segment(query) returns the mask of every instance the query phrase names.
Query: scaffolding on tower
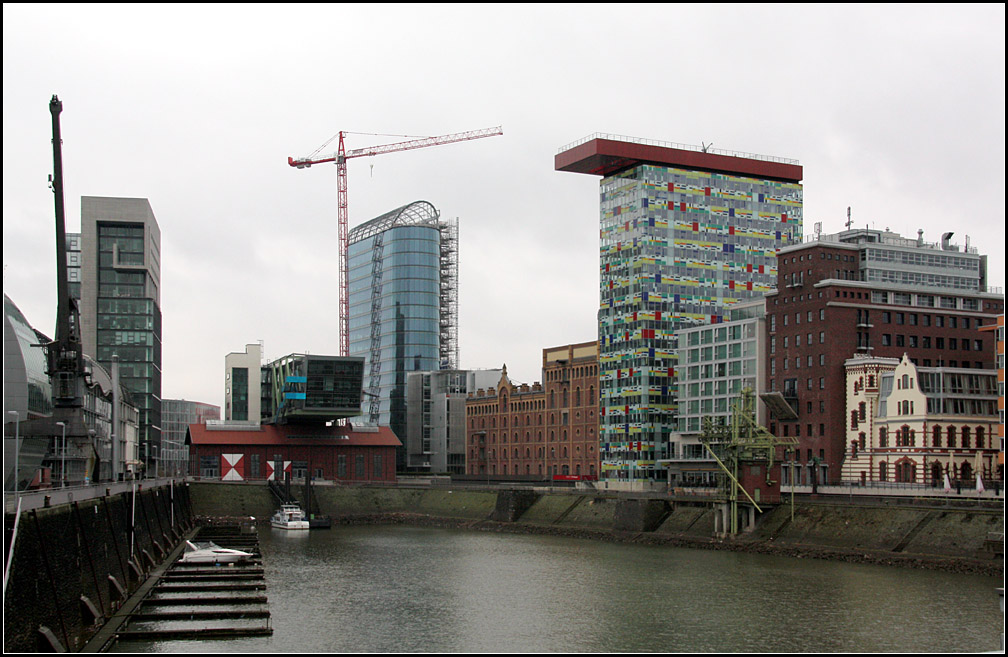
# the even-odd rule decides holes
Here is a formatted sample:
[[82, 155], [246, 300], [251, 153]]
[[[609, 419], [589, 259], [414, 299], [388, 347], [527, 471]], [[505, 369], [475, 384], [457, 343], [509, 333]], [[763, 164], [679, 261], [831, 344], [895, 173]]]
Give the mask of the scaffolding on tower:
[[[339, 257], [339, 295], [340, 356], [349, 356], [349, 309], [347, 252], [348, 240], [347, 160], [358, 157], [371, 156], [502, 135], [502, 127], [497, 127], [432, 137], [415, 138], [406, 141], [349, 150], [345, 149], [345, 136], [351, 134], [372, 134], [341, 131], [307, 157], [296, 159], [288, 156], [288, 164], [292, 167], [300, 169], [309, 168], [313, 165], [334, 162], [337, 166]], [[338, 137], [337, 153], [324, 157], [316, 157], [322, 150]]]

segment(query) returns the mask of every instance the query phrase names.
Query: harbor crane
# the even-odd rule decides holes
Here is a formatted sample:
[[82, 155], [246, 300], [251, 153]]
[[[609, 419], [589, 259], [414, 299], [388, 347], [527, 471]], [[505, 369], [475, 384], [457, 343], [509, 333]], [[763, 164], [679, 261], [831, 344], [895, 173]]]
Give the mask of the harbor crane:
[[349, 356], [349, 318], [348, 269], [347, 250], [348, 246], [347, 166], [346, 161], [352, 158], [379, 155], [495, 136], [503, 134], [501, 126], [497, 127], [433, 137], [416, 138], [406, 141], [349, 150], [345, 149], [345, 136], [351, 134], [371, 134], [342, 131], [338, 133], [338, 147], [335, 154], [318, 158], [318, 153], [337, 137], [332, 138], [307, 157], [296, 159], [288, 156], [288, 165], [300, 169], [309, 168], [313, 165], [334, 162], [337, 167], [339, 255], [339, 295], [340, 356]]

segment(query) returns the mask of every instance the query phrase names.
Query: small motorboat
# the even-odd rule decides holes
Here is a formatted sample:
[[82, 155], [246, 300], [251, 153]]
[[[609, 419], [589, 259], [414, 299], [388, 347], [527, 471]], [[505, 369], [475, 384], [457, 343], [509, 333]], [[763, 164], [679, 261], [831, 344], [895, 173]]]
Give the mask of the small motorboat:
[[187, 563], [201, 563], [210, 564], [237, 563], [253, 558], [251, 553], [233, 549], [223, 548], [210, 541], [195, 543], [187, 540], [185, 550], [179, 561]]
[[309, 530], [310, 524], [303, 511], [298, 504], [284, 504], [280, 508], [271, 518], [271, 527], [287, 530]]

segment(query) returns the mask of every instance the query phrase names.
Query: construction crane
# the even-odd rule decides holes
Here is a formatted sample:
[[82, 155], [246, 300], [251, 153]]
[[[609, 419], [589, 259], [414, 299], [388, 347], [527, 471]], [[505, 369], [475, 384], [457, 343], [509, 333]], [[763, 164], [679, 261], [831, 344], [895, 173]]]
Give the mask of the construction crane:
[[288, 157], [288, 165], [299, 169], [309, 168], [313, 165], [335, 162], [337, 166], [339, 252], [339, 294], [340, 356], [349, 356], [349, 319], [348, 270], [347, 252], [348, 243], [347, 176], [347, 160], [352, 158], [378, 155], [494, 136], [503, 134], [501, 126], [497, 127], [433, 137], [418, 138], [406, 141], [355, 149], [346, 151], [344, 141], [345, 136], [351, 134], [370, 134], [341, 131], [338, 134], [338, 149], [334, 154], [316, 159], [317, 154], [329, 144], [335, 137], [321, 146], [312, 154], [304, 158], [296, 159]]

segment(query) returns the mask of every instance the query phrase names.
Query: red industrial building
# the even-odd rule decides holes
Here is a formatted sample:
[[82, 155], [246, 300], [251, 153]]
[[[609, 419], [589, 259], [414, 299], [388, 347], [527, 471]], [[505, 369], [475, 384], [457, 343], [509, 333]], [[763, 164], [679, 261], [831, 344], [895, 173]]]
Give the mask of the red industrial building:
[[284, 424], [254, 425], [250, 426], [190, 424], [186, 436], [186, 444], [189, 449], [190, 476], [233, 481], [270, 480], [283, 481], [287, 472], [295, 481], [310, 476], [314, 479], [343, 482], [396, 482], [395, 450], [402, 444], [389, 427], [366, 427]]

